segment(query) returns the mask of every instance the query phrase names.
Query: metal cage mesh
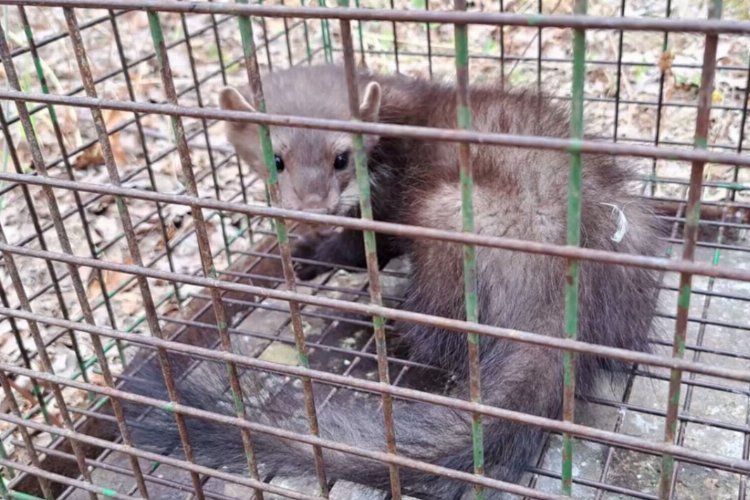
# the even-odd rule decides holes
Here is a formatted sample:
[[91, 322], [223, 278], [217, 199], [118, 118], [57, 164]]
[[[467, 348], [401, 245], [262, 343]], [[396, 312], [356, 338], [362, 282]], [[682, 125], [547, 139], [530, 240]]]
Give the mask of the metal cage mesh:
[[[314, 478], [259, 477], [252, 456], [252, 432], [264, 432], [307, 442], [317, 450], [331, 448], [389, 463], [394, 496], [398, 497], [398, 471], [402, 466], [440, 475], [451, 471], [394, 454], [396, 437], [387, 432], [386, 454], [318, 438], [313, 389], [328, 397], [377, 397], [388, 425], [392, 398], [405, 398], [472, 412], [478, 437], [483, 415], [526, 422], [551, 431], [544, 450], [519, 486], [481, 476], [481, 453], [476, 454], [475, 474], [455, 473], [477, 487], [506, 490], [526, 498], [746, 498], [750, 461], [750, 332], [746, 229], [750, 226], [746, 144], [750, 67], [750, 13], [745, 2], [713, 2], [567, 1], [432, 2], [428, 0], [320, 4], [177, 2], [154, 0], [0, 0], [2, 171], [0, 175], [0, 381], [4, 390], [0, 418], [0, 496], [7, 498], [151, 497], [244, 498], [263, 490], [266, 498], [383, 498], [385, 493], [326, 481], [324, 469]], [[239, 162], [220, 131], [226, 118], [364, 133], [373, 132], [460, 143], [548, 148], [571, 152], [573, 194], [582, 151], [627, 155], [641, 167], [641, 196], [672, 226], [668, 256], [656, 259], [580, 249], [574, 234], [565, 247], [471, 234], [471, 217], [462, 234], [371, 221], [311, 214], [278, 209], [278, 193]], [[452, 241], [466, 246], [465, 270], [473, 270], [472, 249], [478, 244], [567, 258], [571, 277], [580, 258], [662, 271], [657, 351], [653, 356], [575, 341], [575, 327], [560, 339], [477, 324], [467, 285], [467, 322], [400, 312], [397, 286], [405, 276], [403, 261], [393, 262], [380, 272], [371, 259], [369, 269], [339, 269], [309, 283], [294, 280], [289, 249], [301, 226], [320, 222], [365, 229], [367, 252], [374, 259], [372, 231]], [[457, 75], [459, 104], [467, 95], [466, 81], [500, 76], [509, 86], [533, 86], [572, 104], [572, 140], [475, 133], [468, 117], [443, 130], [216, 110], [215, 93], [223, 84], [252, 81], [259, 71], [330, 61], [427, 76]], [[483, 335], [564, 349], [569, 371], [576, 353], [595, 353], [633, 362], [626, 385], [576, 400], [566, 391], [564, 420], [554, 421], [481, 405], [476, 376], [472, 402], [420, 391], [422, 379], [445, 376], [435, 368], [404, 360], [384, 340], [392, 319], [434, 323], [467, 335], [471, 346]], [[173, 410], [177, 421], [200, 412], [173, 402], [147, 400], [126, 390], [146, 362], [160, 364], [170, 385], [201, 363], [226, 363], [235, 394], [246, 373], [264, 372], [263, 392], [293, 391], [307, 410], [310, 434], [295, 434], [242, 419], [251, 396], [237, 406], [237, 417], [212, 416], [242, 429], [251, 475], [240, 476], [131, 448], [118, 399]], [[177, 367], [164, 363], [166, 352], [179, 352], [196, 363]], [[567, 315], [577, 314], [576, 288], [570, 287]], [[460, 171], [470, 186], [471, 166], [463, 161]]]

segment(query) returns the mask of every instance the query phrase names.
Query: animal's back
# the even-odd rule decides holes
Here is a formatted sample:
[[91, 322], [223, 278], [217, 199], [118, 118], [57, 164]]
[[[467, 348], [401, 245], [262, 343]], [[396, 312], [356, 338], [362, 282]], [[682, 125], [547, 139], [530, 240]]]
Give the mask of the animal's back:
[[[472, 145], [470, 159], [474, 180], [473, 210], [476, 234], [498, 236], [559, 245], [566, 244], [568, 184], [571, 156], [563, 151]], [[559, 258], [478, 246], [476, 259], [480, 322], [561, 337], [564, 330], [564, 286], [566, 261]], [[653, 311], [655, 283], [652, 273], [643, 270], [583, 261], [581, 265], [579, 331], [581, 340], [645, 351]], [[628, 166], [609, 156], [584, 155], [581, 227], [581, 245], [585, 247], [655, 256], [658, 239], [653, 219], [627, 190], [633, 173]], [[462, 221], [457, 144], [445, 142], [421, 145], [415, 151], [405, 189], [410, 191], [403, 196], [412, 201], [404, 210], [403, 219], [414, 225], [461, 231]], [[569, 134], [567, 111], [533, 93], [519, 92], [509, 94], [490, 87], [479, 87], [471, 93], [473, 126], [478, 131], [563, 137]], [[419, 311], [465, 319], [462, 246], [436, 241], [412, 241], [409, 246], [416, 270], [407, 307]], [[415, 339], [417, 357], [422, 361], [442, 363], [450, 358], [451, 368], [463, 373], [467, 369], [465, 339], [455, 336], [440, 340], [438, 349], [424, 338]], [[455, 101], [446, 87], [444, 103], [434, 109], [430, 122], [450, 127], [455, 121]], [[502, 342], [483, 340], [487, 357], [502, 356], [505, 350], [515, 348]], [[601, 362], [583, 357], [580, 380], [594, 380], [591, 370], [597, 369]], [[628, 221], [628, 228], [620, 241], [615, 241], [621, 221], [617, 211]], [[559, 366], [559, 356], [549, 354], [554, 366]], [[432, 290], [429, 294], [414, 293], [423, 287]]]

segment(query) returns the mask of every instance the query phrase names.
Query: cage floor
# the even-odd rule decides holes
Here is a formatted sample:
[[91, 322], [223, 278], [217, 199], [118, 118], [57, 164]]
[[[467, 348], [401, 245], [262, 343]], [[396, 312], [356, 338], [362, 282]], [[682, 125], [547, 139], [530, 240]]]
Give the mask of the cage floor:
[[[688, 374], [684, 375], [678, 442], [689, 448], [740, 459], [748, 455], [749, 388], [739, 383]], [[746, 320], [750, 311], [750, 286], [743, 283], [696, 278], [691, 313], [687, 357], [734, 368], [746, 367], [750, 353], [750, 337]], [[669, 371], [660, 369], [634, 367], [625, 385], [602, 384], [600, 391], [579, 400], [575, 419], [584, 425], [657, 441], [662, 440]], [[574, 449], [574, 498], [598, 499], [657, 498], [661, 457], [579, 439]], [[367, 318], [344, 317], [335, 311], [303, 306], [302, 310], [312, 368], [377, 381], [374, 341]], [[296, 356], [287, 303], [276, 300], [229, 296], [224, 299], [233, 312], [232, 329], [233, 342], [244, 353], [279, 363], [296, 364]], [[747, 477], [701, 465], [679, 462], [676, 468], [674, 499], [742, 498]], [[105, 449], [90, 454], [93, 481], [123, 494], [138, 492], [125, 455]], [[194, 494], [188, 473], [170, 466], [141, 462], [152, 499], [190, 498]], [[366, 273], [339, 270], [302, 285], [316, 294], [349, 300], [368, 300]], [[545, 492], [560, 493], [561, 436], [551, 434], [535, 466], [528, 471], [523, 483]], [[677, 275], [664, 275], [659, 316], [654, 328], [653, 338], [658, 350], [668, 353], [674, 325]], [[207, 292], [197, 291], [190, 297], [194, 320], [161, 317], [162, 321], [175, 327], [177, 334], [214, 333], [205, 312], [211, 308]], [[253, 264], [240, 271], [230, 270], [225, 273], [242, 282], [264, 276], [272, 286], [281, 282], [272, 246], [247, 260]], [[419, 388], [432, 368], [412, 365], [394, 355], [390, 359], [391, 378], [394, 383]], [[330, 499], [386, 499], [388, 493], [341, 480], [332, 486]], [[215, 478], [204, 477], [205, 497], [220, 499], [253, 497], [250, 489]], [[382, 277], [386, 302], [397, 306], [399, 286], [405, 276], [406, 263], [396, 260], [387, 266]], [[273, 484], [312, 494], [317, 490], [315, 477], [268, 477]], [[363, 397], [362, 393], [315, 384], [320, 410], [333, 397]], [[300, 382], [274, 375], [263, 382], [269, 394], [286, 390], [299, 393]], [[733, 267], [750, 266], [745, 251], [722, 251], [721, 264]], [[52, 445], [46, 450], [48, 459], [74, 466], [73, 456]], [[89, 494], [72, 486], [60, 492], [59, 499], [83, 499]], [[697, 258], [706, 262], [716, 258], [717, 249], [700, 248]], [[81, 409], [77, 410], [90, 416], [88, 424], [103, 418], [101, 414]], [[374, 419], [382, 415], [374, 410]]]

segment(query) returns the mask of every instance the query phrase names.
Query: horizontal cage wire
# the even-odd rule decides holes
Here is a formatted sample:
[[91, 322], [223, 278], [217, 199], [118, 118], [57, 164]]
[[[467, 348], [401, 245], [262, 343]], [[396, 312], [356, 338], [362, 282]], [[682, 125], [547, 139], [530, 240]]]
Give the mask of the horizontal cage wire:
[[[450, 477], [471, 486], [463, 498], [489, 498], [497, 490], [513, 498], [746, 499], [750, 469], [750, 240], [750, 157], [747, 146], [750, 81], [750, 7], [743, 1], [558, 0], [290, 2], [172, 2], [164, 0], [0, 0], [0, 112], [2, 169], [0, 173], [0, 498], [319, 498], [342, 499], [423, 498], [401, 484], [415, 474]], [[462, 246], [464, 275], [478, 273], [476, 254], [484, 249], [551, 256], [564, 263], [566, 310], [558, 337], [481, 323], [475, 280], [466, 279], [465, 316], [449, 318], [403, 310], [411, 262], [401, 256], [380, 267], [377, 233]], [[453, 129], [368, 122], [361, 115], [354, 67], [455, 82], [455, 100], [468, 111], [469, 81], [543, 92], [572, 113], [569, 137], [488, 133], [475, 129], [470, 113], [459, 114]], [[353, 137], [362, 216], [358, 218], [285, 209], [274, 174], [265, 180], [237, 156], [223, 129], [229, 121], [327, 131]], [[570, 154], [568, 240], [557, 245], [477, 233], [474, 218], [477, 200], [469, 151], [493, 146]], [[366, 134], [431, 141], [431, 147], [456, 147], [462, 186], [462, 225], [454, 231], [374, 220], [363, 153]], [[588, 153], [625, 157], [636, 168], [636, 198], [666, 226], [663, 255], [652, 257], [582, 248], [586, 235], [575, 203]], [[588, 343], [576, 336], [578, 264], [595, 262], [605, 266], [643, 267], [659, 274], [658, 305], [648, 353]], [[492, 382], [477, 368], [483, 342], [500, 341], [563, 352], [566, 372], [562, 418], [553, 419], [497, 407], [481, 397]], [[332, 62], [344, 66], [351, 120], [219, 109], [218, 95], [225, 85], [257, 84], [257, 75]], [[471, 468], [461, 471], [402, 453], [394, 406], [404, 400], [468, 415]], [[408, 357], [399, 344], [394, 321], [438, 327], [468, 343], [471, 389], [464, 400], [450, 395], [455, 374]], [[505, 482], [484, 471], [482, 433], [498, 419], [543, 429], [547, 436], [518, 483]], [[295, 267], [323, 263], [290, 252], [321, 224], [363, 231], [367, 266], [337, 266], [308, 281], [295, 277]], [[371, 407], [373, 420], [384, 423], [379, 450], [320, 433], [318, 417], [327, 407]], [[213, 421], [236, 434], [246, 473], [202, 465], [189, 422]], [[303, 442], [311, 457], [305, 474], [266, 474], [257, 437], [270, 436], [282, 446]], [[179, 434], [178, 454], [160, 455], [133, 442], [133, 430], [159, 411], [168, 411]], [[574, 393], [576, 361], [594, 355], [627, 362], [623, 382]], [[230, 408], [201, 409], [179, 399], [182, 382], [219, 371]], [[332, 451], [387, 469], [388, 484], [382, 489], [330, 476]], [[301, 419], [293, 430], [255, 416], [267, 405], [292, 400]], [[142, 395], [135, 388], [153, 378], [166, 381], [163, 399]], [[260, 133], [268, 167], [276, 173], [271, 143]]]

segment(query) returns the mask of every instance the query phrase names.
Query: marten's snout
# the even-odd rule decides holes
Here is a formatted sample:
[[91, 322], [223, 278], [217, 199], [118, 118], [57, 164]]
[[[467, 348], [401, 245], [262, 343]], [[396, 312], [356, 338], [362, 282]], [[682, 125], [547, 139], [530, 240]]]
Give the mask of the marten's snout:
[[301, 209], [305, 211], [316, 213], [328, 213], [328, 206], [327, 201], [323, 197], [318, 194], [309, 194], [304, 197], [301, 203]]

